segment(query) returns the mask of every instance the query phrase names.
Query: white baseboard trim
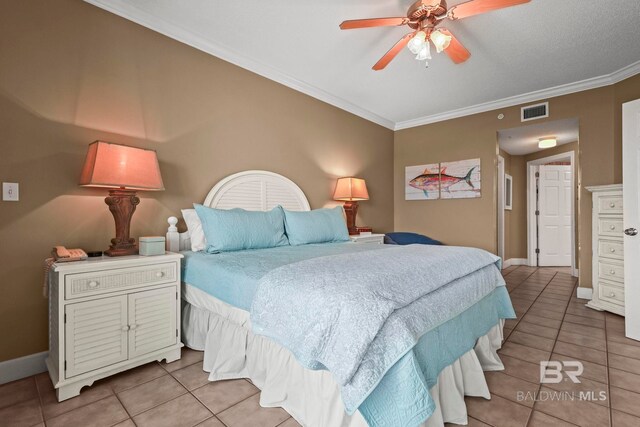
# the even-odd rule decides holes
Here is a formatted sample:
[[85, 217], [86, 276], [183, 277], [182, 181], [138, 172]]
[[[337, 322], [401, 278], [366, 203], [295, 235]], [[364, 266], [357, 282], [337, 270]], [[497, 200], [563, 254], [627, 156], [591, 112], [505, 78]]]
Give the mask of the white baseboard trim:
[[592, 288], [578, 287], [577, 290], [577, 298], [580, 299], [591, 300], [592, 298], [592, 292], [593, 292]]
[[526, 258], [510, 258], [512, 259], [505, 260], [503, 263], [503, 268], [507, 268], [511, 266], [527, 265], [528, 261]]
[[0, 362], [0, 384], [2, 384], [27, 377], [47, 371], [45, 361], [48, 355], [46, 351]]
[[579, 270], [578, 268], [574, 268], [572, 273], [572, 277], [579, 277]]

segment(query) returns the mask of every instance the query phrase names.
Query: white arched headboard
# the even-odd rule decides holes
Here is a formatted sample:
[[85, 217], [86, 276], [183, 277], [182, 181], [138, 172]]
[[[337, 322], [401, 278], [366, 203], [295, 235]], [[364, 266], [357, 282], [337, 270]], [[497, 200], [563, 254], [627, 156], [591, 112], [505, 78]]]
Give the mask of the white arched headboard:
[[[208, 193], [203, 203], [204, 206], [220, 209], [226, 209], [239, 208], [256, 211], [268, 211], [279, 205], [290, 211], [310, 211], [310, 205], [302, 190], [291, 180], [281, 175], [269, 171], [251, 170], [230, 175], [218, 182]], [[167, 249], [173, 252], [190, 249], [189, 232], [179, 233], [176, 226], [178, 219], [171, 216], [168, 220], [169, 224], [167, 235]]]

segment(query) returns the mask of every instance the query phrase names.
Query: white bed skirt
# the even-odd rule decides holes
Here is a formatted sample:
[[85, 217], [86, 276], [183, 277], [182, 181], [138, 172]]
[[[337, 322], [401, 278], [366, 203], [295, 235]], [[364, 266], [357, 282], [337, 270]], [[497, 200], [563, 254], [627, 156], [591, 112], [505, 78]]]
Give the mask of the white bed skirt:
[[[345, 413], [338, 386], [328, 371], [314, 371], [302, 367], [288, 350], [265, 337], [254, 335], [251, 331], [249, 313], [229, 305], [190, 285], [184, 284], [183, 297], [187, 303], [183, 308], [183, 340], [186, 346], [204, 352], [203, 370], [210, 372], [209, 381], [243, 378], [248, 378], [261, 390], [260, 403], [263, 407], [282, 407], [302, 425], [312, 427], [366, 427], [367, 423], [358, 411], [350, 416]], [[504, 370], [497, 353], [502, 344], [504, 320], [477, 341], [476, 346], [442, 371], [435, 386], [429, 391], [436, 404], [436, 411], [422, 426], [434, 427], [443, 426], [445, 422], [464, 425], [468, 423], [464, 396], [474, 396], [489, 399], [490, 395], [483, 371]]]

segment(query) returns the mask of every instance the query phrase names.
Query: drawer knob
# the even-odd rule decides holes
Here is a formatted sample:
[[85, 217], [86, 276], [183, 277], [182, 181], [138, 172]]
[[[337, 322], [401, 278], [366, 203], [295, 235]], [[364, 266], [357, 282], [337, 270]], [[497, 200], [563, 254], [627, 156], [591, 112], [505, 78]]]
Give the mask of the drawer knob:
[[94, 288], [98, 286], [98, 282], [96, 281], [90, 281], [88, 284], [88, 285], [90, 288]]
[[138, 325], [136, 324], [131, 324], [129, 327], [130, 330], [134, 330], [136, 329]]
[[610, 248], [610, 252], [613, 253], [615, 253], [615, 248]]
[[614, 208], [615, 206], [615, 204], [616, 203], [612, 202], [609, 204], [610, 208]]
[[610, 230], [615, 230], [616, 226], [615, 228], [615, 225], [610, 225]]
[[615, 275], [615, 270], [611, 269], [610, 272], [611, 275]]
[[125, 332], [129, 330], [129, 326], [127, 325], [125, 325], [121, 327], [121, 329], [124, 333]]
[[610, 292], [610, 296], [609, 294], [610, 297], [615, 297], [615, 293], [614, 292]]
[[162, 278], [164, 275], [164, 273], [159, 271], [160, 272], [156, 272], [156, 277], [158, 278]]

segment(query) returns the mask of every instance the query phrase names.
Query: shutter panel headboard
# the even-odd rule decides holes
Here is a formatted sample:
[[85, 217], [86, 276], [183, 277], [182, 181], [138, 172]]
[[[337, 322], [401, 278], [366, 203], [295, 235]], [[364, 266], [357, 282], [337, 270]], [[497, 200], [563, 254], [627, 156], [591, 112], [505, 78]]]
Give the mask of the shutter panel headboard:
[[[237, 173], [229, 176], [218, 182], [210, 191], [202, 205], [220, 209], [242, 208], [246, 210], [261, 211], [268, 211], [279, 205], [290, 211], [310, 211], [310, 205], [302, 190], [291, 180], [281, 175], [272, 172], [256, 170], [251, 170]], [[169, 226], [167, 234], [167, 250], [174, 252], [185, 250], [191, 250], [189, 232], [179, 233], [176, 226], [178, 220], [175, 216], [168, 219]]]

